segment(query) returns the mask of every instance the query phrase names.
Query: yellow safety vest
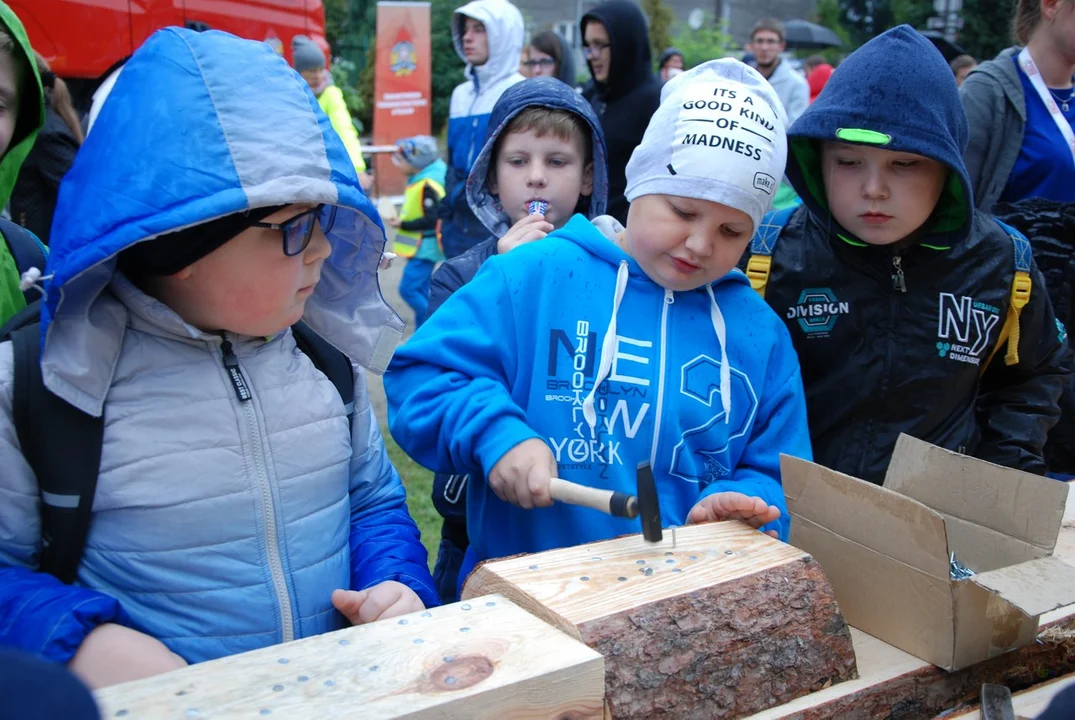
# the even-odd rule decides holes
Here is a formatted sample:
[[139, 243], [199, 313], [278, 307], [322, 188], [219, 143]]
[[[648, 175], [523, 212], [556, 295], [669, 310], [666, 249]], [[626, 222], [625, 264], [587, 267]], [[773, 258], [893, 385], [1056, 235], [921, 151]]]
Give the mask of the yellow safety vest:
[[[423, 199], [426, 183], [430, 186], [439, 197], [444, 198], [445, 190], [441, 184], [430, 178], [426, 178], [412, 185], [405, 190], [404, 199], [399, 218], [403, 222], [416, 220], [422, 218], [424, 214]], [[410, 258], [415, 256], [422, 242], [424, 233], [432, 234], [433, 230], [423, 231], [408, 231], [397, 229], [393, 250], [399, 257]]]

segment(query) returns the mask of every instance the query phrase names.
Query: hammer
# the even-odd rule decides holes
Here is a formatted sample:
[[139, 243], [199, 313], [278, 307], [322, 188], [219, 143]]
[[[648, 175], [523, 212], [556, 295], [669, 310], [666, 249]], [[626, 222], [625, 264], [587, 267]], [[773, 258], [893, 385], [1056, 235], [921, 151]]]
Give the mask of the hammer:
[[593, 488], [558, 478], [552, 478], [550, 485], [550, 495], [554, 500], [591, 508], [613, 516], [631, 519], [641, 516], [644, 538], [651, 543], [661, 542], [662, 538], [661, 520], [657, 494], [653, 475], [648, 463], [640, 463], [637, 470], [638, 495], [634, 496], [623, 492]]

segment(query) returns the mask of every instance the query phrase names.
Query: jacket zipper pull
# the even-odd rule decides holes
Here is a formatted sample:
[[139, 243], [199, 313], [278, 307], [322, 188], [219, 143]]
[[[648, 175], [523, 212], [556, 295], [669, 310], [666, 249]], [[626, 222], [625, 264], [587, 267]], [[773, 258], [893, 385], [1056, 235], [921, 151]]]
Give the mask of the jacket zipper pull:
[[900, 255], [894, 255], [892, 259], [893, 269], [892, 280], [894, 289], [903, 293], [907, 292], [904, 272], [902, 268], [902, 259]]
[[252, 399], [252, 394], [247, 384], [243, 375], [236, 356], [233, 351], [230, 341], [224, 339], [221, 345], [221, 349], [223, 357], [223, 364], [231, 380], [236, 396], [242, 403]]

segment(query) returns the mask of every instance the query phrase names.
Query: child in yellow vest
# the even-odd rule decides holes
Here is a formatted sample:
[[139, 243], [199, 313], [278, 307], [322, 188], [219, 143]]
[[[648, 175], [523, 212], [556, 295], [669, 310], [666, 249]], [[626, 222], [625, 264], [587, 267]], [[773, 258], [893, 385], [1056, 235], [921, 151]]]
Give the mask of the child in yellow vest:
[[447, 166], [439, 157], [435, 138], [428, 136], [414, 136], [400, 141], [392, 158], [394, 164], [409, 176], [400, 216], [389, 223], [397, 229], [393, 251], [399, 256], [408, 259], [400, 281], [399, 291], [402, 298], [415, 312], [415, 328], [421, 326], [428, 314], [428, 299], [431, 275], [436, 264], [445, 259], [436, 234], [437, 210], [445, 194], [444, 185]]

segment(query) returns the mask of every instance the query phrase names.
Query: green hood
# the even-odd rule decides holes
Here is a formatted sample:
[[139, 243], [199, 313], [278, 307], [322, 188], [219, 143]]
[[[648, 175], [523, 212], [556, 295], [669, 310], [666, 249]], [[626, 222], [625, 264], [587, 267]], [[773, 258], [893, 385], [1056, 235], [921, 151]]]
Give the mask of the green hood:
[[34, 54], [22, 23], [11, 9], [0, 0], [0, 24], [14, 38], [17, 52], [21, 53], [27, 71], [19, 91], [20, 108], [14, 134], [6, 152], [0, 160], [0, 208], [7, 204], [22, 164], [32, 148], [35, 139], [45, 120], [45, 97]]

